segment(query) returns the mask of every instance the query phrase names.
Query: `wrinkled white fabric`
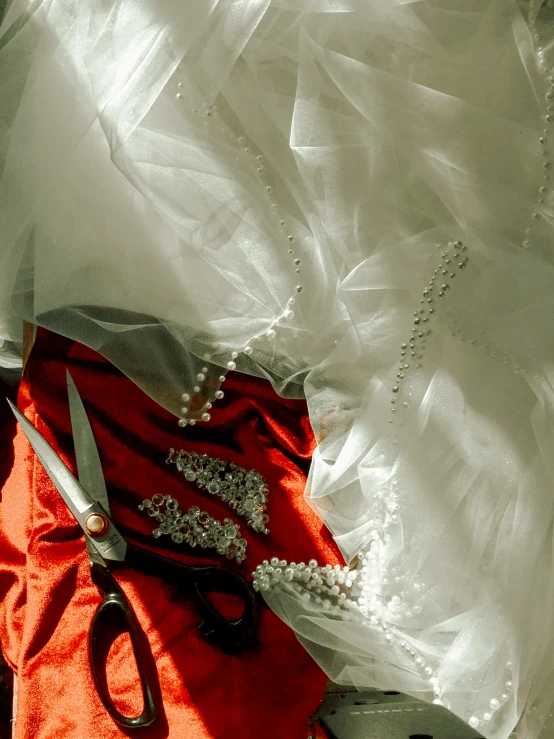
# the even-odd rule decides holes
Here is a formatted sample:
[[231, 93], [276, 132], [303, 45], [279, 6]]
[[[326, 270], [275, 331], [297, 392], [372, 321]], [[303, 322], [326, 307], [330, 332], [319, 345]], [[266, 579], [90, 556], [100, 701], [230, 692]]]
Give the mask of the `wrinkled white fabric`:
[[[11, 358], [23, 318], [78, 340], [101, 352], [165, 407], [178, 415], [181, 393], [191, 388], [201, 365], [225, 366], [234, 350], [238, 370], [269, 378], [282, 395], [305, 396], [318, 440], [306, 493], [350, 561], [365, 556], [367, 588], [394, 636], [391, 644], [372, 623], [340, 620], [286, 585], [264, 594], [335, 681], [403, 690], [432, 701], [428, 678], [398, 645], [403, 639], [423, 656], [442, 686], [441, 700], [466, 721], [476, 716], [486, 739], [550, 737], [554, 659], [553, 479], [554, 475], [554, 200], [549, 175], [548, 139], [553, 31], [551, 10], [537, 2], [482, 0], [13, 0], [0, 34], [0, 341]], [[449, 285], [427, 318], [415, 357], [399, 354], [414, 329], [414, 313], [431, 306], [423, 292], [436, 271]], [[458, 239], [467, 250], [467, 266], [459, 270], [452, 245]], [[240, 353], [251, 342], [252, 356]]]

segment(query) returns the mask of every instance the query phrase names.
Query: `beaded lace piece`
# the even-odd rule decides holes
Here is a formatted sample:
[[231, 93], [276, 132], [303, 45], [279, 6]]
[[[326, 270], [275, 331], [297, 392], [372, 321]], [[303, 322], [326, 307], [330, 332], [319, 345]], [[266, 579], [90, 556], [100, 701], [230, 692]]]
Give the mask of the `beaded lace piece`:
[[144, 501], [139, 506], [139, 510], [146, 510], [150, 516], [156, 519], [161, 525], [153, 531], [153, 536], [157, 538], [168, 534], [175, 543], [186, 543], [191, 547], [212, 548], [230, 560], [235, 559], [238, 564], [244, 562], [247, 542], [241, 535], [240, 528], [232, 520], [227, 518], [222, 522], [215, 519], [206, 512], [200, 510], [197, 506], [193, 506], [184, 512], [179, 508], [178, 501], [169, 495], [155, 494], [152, 498]]
[[243, 468], [233, 463], [227, 463], [220, 459], [182, 450], [177, 451], [171, 447], [166, 463], [175, 464], [178, 470], [184, 474], [186, 480], [194, 483], [198, 488], [218, 497], [240, 516], [244, 517], [250, 527], [259, 533], [269, 534], [269, 529], [265, 526], [270, 519], [266, 513], [268, 488], [261, 474], [254, 470]]

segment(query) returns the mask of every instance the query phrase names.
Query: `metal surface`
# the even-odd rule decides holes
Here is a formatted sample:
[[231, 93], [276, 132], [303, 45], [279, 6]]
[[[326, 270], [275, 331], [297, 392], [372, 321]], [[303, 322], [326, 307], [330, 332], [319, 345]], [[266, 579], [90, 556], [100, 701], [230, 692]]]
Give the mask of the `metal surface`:
[[444, 707], [426, 703], [395, 691], [369, 691], [328, 694], [319, 712], [321, 724], [329, 734], [329, 739], [482, 739], [482, 735], [455, 716]]
[[81, 398], [69, 371], [66, 371], [69, 404], [72, 429], [79, 481], [82, 486], [92, 498], [98, 502], [109, 516], [110, 512], [109, 501], [102, 466], [90, 422]]
[[[80, 483], [94, 500], [101, 505], [106, 514], [110, 515], [109, 501], [101, 463], [95, 439], [86, 410], [73, 380], [68, 370], [66, 370], [69, 406], [78, 474]], [[85, 522], [84, 527], [86, 545], [89, 559], [102, 566], [103, 562], [98, 556], [93, 539], [97, 539], [97, 536], [89, 537]]]
[[[8, 400], [9, 405], [50, 478], [66, 504], [83, 530], [87, 516], [94, 512], [104, 515], [104, 510], [83, 488], [51, 446], [17, 408]], [[125, 559], [127, 544], [110, 520], [108, 530], [104, 536], [93, 539], [85, 535], [87, 542], [92, 542], [95, 550], [103, 559], [121, 561]]]

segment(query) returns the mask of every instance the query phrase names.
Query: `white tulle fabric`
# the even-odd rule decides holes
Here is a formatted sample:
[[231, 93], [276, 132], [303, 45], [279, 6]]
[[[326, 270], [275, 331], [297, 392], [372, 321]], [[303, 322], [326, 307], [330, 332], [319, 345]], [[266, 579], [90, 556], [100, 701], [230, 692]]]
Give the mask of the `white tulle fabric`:
[[[19, 346], [22, 317], [77, 339], [101, 352], [176, 415], [200, 365], [224, 366], [235, 350], [238, 370], [269, 378], [281, 395], [306, 396], [318, 442], [306, 492], [351, 564], [372, 554], [361, 574], [394, 639], [368, 621], [344, 621], [284, 583], [264, 595], [335, 681], [392, 688], [433, 700], [428, 678], [399, 645], [401, 638], [423, 657], [442, 687], [441, 700], [467, 722], [475, 716], [486, 739], [551, 737], [554, 663], [553, 503], [554, 499], [554, 202], [549, 175], [547, 106], [552, 29], [546, 5], [494, 0], [13, 0], [0, 34], [0, 338], [9, 359]], [[455, 273], [424, 330], [433, 329], [399, 370], [400, 348], [413, 334], [415, 312], [428, 307], [423, 291], [456, 239], [467, 248], [468, 267]], [[493, 698], [502, 705], [486, 718]], [[399, 371], [406, 376], [393, 394]], [[252, 356], [240, 352], [250, 342]]]

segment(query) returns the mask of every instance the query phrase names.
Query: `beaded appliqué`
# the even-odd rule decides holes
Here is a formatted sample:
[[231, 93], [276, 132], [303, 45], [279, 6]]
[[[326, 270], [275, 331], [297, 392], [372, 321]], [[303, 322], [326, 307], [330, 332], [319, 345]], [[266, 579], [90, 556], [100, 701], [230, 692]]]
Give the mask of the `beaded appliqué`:
[[158, 538], [164, 535], [170, 535], [172, 540], [176, 543], [187, 543], [190, 547], [213, 548], [221, 555], [225, 555], [228, 560], [235, 559], [239, 565], [245, 560], [247, 541], [241, 537], [240, 527], [230, 519], [226, 519], [221, 523], [194, 505], [185, 512], [179, 508], [178, 501], [169, 495], [154, 494], [152, 498], [145, 500], [139, 506], [139, 510], [147, 510], [148, 514], [160, 522], [160, 526], [152, 532], [154, 537]]
[[166, 463], [170, 464], [174, 463], [179, 471], [183, 473], [187, 481], [194, 482], [198, 488], [218, 497], [247, 521], [248, 525], [259, 533], [269, 534], [269, 529], [265, 526], [270, 519], [266, 513], [268, 488], [260, 472], [240, 467], [234, 463], [227, 463], [220, 459], [181, 450], [177, 451], [171, 447]]

